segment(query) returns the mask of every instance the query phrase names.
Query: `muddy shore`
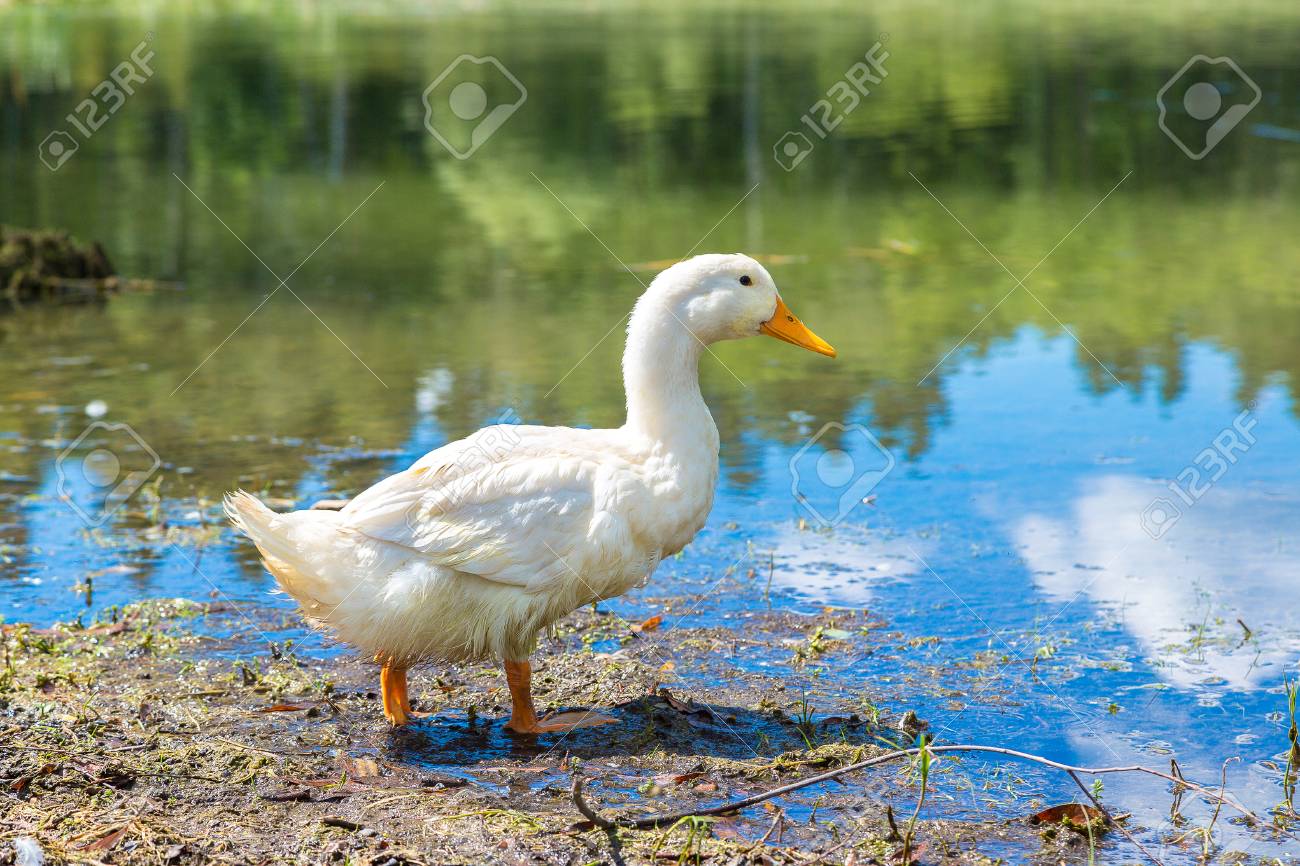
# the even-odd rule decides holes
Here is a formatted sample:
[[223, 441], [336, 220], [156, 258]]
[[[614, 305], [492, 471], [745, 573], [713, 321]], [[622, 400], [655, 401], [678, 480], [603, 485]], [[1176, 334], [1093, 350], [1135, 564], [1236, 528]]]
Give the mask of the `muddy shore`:
[[[390, 730], [381, 716], [375, 666], [342, 649], [310, 654], [259, 637], [279, 625], [270, 613], [177, 599], [110, 610], [98, 622], [41, 629], [7, 625], [0, 688], [0, 772], [3, 841], [34, 838], [51, 862], [188, 863], [872, 863], [1089, 862], [1090, 845], [1103, 855], [1115, 833], [1090, 837], [1079, 827], [1037, 825], [1024, 817], [1045, 805], [1026, 795], [1022, 816], [952, 820], [940, 792], [961, 782], [958, 760], [931, 774], [931, 805], [912, 823], [920, 782], [915, 763], [889, 766], [773, 800], [735, 815], [658, 829], [603, 831], [582, 820], [570, 795], [573, 773], [588, 779], [588, 795], [604, 816], [690, 810], [759, 791], [913, 741], [924, 720], [885, 717], [868, 705], [811, 707], [798, 686], [816, 656], [869, 652], [897, 638], [866, 613], [832, 611], [812, 620], [769, 611], [752, 615], [741, 639], [732, 631], [672, 627], [661, 620], [632, 624], [604, 611], [579, 610], [545, 640], [536, 660], [538, 704], [547, 708], [598, 707], [619, 717], [620, 724], [533, 738], [508, 736], [501, 727], [508, 709], [503, 677], [492, 665], [412, 672], [415, 708], [433, 713], [407, 730]], [[788, 673], [720, 674], [707, 686], [677, 683], [673, 671], [743, 651], [746, 640], [788, 647]], [[15, 862], [14, 848], [2, 845], [0, 863]]]

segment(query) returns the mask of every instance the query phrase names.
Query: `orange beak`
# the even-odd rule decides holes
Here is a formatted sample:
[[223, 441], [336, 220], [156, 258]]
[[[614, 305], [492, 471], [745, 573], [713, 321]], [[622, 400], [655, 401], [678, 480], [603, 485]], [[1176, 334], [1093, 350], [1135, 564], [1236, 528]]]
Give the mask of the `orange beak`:
[[831, 357], [836, 357], [836, 350], [828, 343], [813, 332], [789, 310], [782, 299], [778, 296], [776, 308], [772, 318], [760, 325], [760, 332], [800, 347]]

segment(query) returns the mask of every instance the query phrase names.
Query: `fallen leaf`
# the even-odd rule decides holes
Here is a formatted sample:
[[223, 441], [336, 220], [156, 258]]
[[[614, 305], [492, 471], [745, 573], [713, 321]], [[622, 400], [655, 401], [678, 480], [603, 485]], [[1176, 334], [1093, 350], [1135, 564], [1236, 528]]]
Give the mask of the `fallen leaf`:
[[681, 784], [704, 776], [705, 772], [689, 772], [680, 774], [665, 774], [654, 777], [654, 781], [657, 785], [666, 786], [669, 784]]
[[52, 763], [47, 763], [36, 770], [27, 774], [20, 776], [9, 785], [10, 790], [20, 793], [26, 790], [35, 779], [43, 776], [52, 774], [56, 768]]
[[276, 704], [271, 706], [258, 709], [257, 712], [262, 713], [287, 712], [293, 712], [307, 709], [306, 706], [291, 704]]
[[1069, 803], [1051, 806], [1029, 817], [1032, 823], [1063, 824], [1071, 829], [1085, 831], [1089, 823], [1099, 822], [1104, 826], [1106, 822], [1105, 814], [1093, 806], [1075, 803]]
[[111, 848], [126, 835], [130, 825], [120, 828], [82, 847], [81, 850], [86, 851], [106, 851]]
[[631, 630], [638, 633], [643, 632], [648, 632], [657, 630], [662, 623], [662, 615], [657, 614], [645, 620], [639, 624], [631, 626]]
[[673, 696], [669, 690], [665, 688], [661, 688], [658, 693], [661, 698], [671, 707], [679, 712], [689, 716], [702, 713], [713, 714], [705, 707], [698, 707], [688, 702], [685, 702]]

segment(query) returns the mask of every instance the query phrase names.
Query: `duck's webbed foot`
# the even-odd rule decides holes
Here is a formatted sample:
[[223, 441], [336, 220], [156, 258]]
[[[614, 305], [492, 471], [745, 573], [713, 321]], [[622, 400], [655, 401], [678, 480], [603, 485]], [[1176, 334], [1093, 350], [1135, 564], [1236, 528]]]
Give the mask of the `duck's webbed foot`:
[[537, 733], [564, 732], [580, 728], [618, 723], [618, 719], [589, 710], [578, 710], [549, 714], [543, 718], [535, 721], [531, 728], [523, 729], [517, 727], [514, 718], [507, 724], [507, 728], [518, 733]]
[[578, 728], [615, 723], [619, 720], [590, 710], [569, 711], [551, 714], [541, 719], [537, 717], [531, 694], [531, 667], [529, 662], [506, 661], [504, 665], [512, 699], [512, 716], [505, 726], [508, 731], [523, 734], [532, 734], [569, 731]]

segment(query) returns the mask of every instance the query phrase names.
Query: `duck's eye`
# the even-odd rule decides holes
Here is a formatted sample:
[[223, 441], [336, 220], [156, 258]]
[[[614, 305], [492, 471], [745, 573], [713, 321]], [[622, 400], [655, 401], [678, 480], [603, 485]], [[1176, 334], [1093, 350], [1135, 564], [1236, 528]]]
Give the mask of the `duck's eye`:
[[739, 279], [740, 284], [744, 286], [750, 286], [753, 282], [750, 276], [746, 275], [742, 275]]

